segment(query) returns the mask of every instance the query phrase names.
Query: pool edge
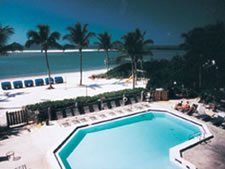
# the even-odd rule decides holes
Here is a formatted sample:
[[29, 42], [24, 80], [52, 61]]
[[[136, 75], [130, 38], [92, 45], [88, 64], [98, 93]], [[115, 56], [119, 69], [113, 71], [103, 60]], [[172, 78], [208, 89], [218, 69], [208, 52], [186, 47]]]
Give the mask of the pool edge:
[[132, 112], [116, 117], [112, 117], [95, 122], [82, 124], [73, 126], [68, 132], [67, 136], [56, 142], [58, 143], [53, 145], [51, 149], [47, 152], [47, 156], [46, 156], [48, 160], [50, 168], [59, 169], [64, 169], [65, 167], [61, 165], [62, 162], [59, 157], [57, 153], [56, 153], [60, 148], [75, 132], [81, 128], [90, 126], [91, 125], [101, 124], [104, 123], [116, 120], [133, 116], [144, 113], [148, 111], [163, 112], [169, 114], [178, 118], [186, 121], [198, 127], [203, 134], [204, 131], [204, 137], [200, 136], [194, 138], [170, 148], [169, 152], [169, 156], [170, 160], [171, 161], [176, 165], [182, 168], [187, 169], [197, 169], [197, 167], [193, 164], [186, 160], [182, 158], [182, 152], [206, 140], [213, 138], [213, 136], [208, 129], [208, 127], [203, 123], [197, 120], [189, 118], [186, 115], [178, 113], [176, 110], [168, 108], [153, 108], [149, 107], [139, 111]]

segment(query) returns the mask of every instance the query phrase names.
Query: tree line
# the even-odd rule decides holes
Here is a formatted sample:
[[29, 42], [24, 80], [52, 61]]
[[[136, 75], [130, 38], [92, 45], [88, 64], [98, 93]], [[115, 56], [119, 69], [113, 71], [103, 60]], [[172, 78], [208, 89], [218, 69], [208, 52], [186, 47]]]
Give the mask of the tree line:
[[[41, 52], [44, 52], [45, 56], [47, 69], [49, 80], [49, 89], [53, 89], [50, 79], [51, 75], [50, 71], [50, 67], [48, 59], [48, 49], [52, 47], [65, 50], [69, 48], [76, 48], [79, 50], [80, 60], [80, 85], [82, 85], [82, 53], [82, 49], [89, 46], [90, 38], [97, 35], [94, 32], [88, 32], [88, 24], [84, 24], [83, 27], [79, 22], [72, 26], [67, 27], [67, 31], [70, 32], [64, 36], [63, 35], [63, 40], [68, 40], [69, 44], [62, 45], [57, 42], [60, 38], [60, 32], [50, 32], [50, 27], [47, 25], [37, 25], [37, 31], [32, 30], [28, 31], [27, 36], [28, 39], [24, 45], [28, 48], [35, 44], [41, 46]], [[153, 43], [153, 40], [144, 40], [145, 31], [143, 34], [138, 28], [135, 32], [130, 32], [123, 36], [121, 41], [111, 42], [112, 35], [107, 32], [101, 33], [97, 36], [98, 42], [93, 43], [98, 46], [98, 49], [104, 49], [106, 52], [106, 61], [107, 71], [109, 68], [109, 49], [118, 49], [123, 55], [118, 58], [119, 61], [126, 57], [131, 57], [132, 66], [133, 84], [133, 88], [135, 88], [136, 72], [136, 62], [144, 57], [142, 56], [147, 53], [143, 47], [148, 43]], [[6, 45], [8, 39], [10, 35], [14, 34], [13, 28], [8, 26], [2, 27], [0, 24], [1, 37], [2, 41], [0, 41], [1, 46], [0, 47], [1, 54], [7, 54], [7, 51], [24, 50], [21, 44], [15, 43], [8, 45]]]
[[[180, 46], [186, 53], [182, 56], [174, 56], [170, 61], [166, 60], [149, 62], [146, 65], [143, 61], [143, 57], [146, 55], [152, 55], [151, 51], [148, 46], [149, 44], [153, 44], [153, 39], [145, 39], [146, 32], [142, 32], [137, 28], [134, 32], [129, 32], [121, 37], [121, 40], [112, 42], [112, 35], [107, 32], [101, 33], [97, 35], [97, 42], [93, 43], [100, 49], [104, 49], [106, 52], [106, 62], [107, 70], [109, 70], [109, 49], [116, 49], [122, 54], [117, 59], [118, 63], [125, 58], [129, 57], [131, 62], [130, 67], [133, 77], [133, 88], [135, 88], [138, 73], [137, 70], [138, 68], [146, 71], [146, 77], [150, 78], [149, 84], [152, 86], [165, 87], [170, 87], [174, 85], [184, 86], [198, 91], [209, 88], [217, 88], [224, 87], [225, 83], [225, 28], [224, 23], [220, 22], [221, 23], [212, 24], [202, 27], [195, 28], [181, 35], [184, 41]], [[50, 47], [55, 47], [61, 49], [76, 48], [79, 50], [80, 60], [80, 85], [82, 85], [82, 49], [89, 46], [90, 38], [96, 36], [95, 32], [89, 32], [87, 28], [88, 24], [81, 25], [79, 22], [72, 26], [67, 27], [68, 34], [64, 35], [62, 40], [66, 40], [71, 43], [65, 45], [61, 45], [56, 41], [60, 39], [60, 32], [50, 32], [49, 25], [37, 25], [37, 31], [30, 30], [27, 34], [28, 39], [25, 46], [29, 47], [33, 44], [41, 45], [41, 49], [45, 54], [47, 68], [50, 81], [50, 68], [48, 62], [48, 57], [47, 52]], [[8, 38], [14, 33], [13, 28], [6, 26], [4, 27], [0, 24], [0, 54], [6, 54], [7, 51], [22, 50], [22, 46], [18, 43], [14, 43], [7, 45]], [[49, 88], [53, 88], [50, 83]]]

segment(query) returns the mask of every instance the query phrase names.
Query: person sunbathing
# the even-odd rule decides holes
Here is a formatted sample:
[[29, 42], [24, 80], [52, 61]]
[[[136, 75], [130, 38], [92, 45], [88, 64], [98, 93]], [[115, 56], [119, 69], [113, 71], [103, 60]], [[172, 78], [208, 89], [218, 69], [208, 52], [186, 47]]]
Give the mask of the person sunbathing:
[[187, 114], [192, 115], [196, 110], [195, 104], [192, 104], [192, 105], [187, 112]]
[[178, 103], [177, 103], [175, 107], [176, 110], [180, 110], [181, 109], [183, 105], [183, 101], [182, 101]]
[[187, 112], [189, 109], [190, 108], [189, 101], [187, 101], [185, 105], [181, 108], [181, 112]]

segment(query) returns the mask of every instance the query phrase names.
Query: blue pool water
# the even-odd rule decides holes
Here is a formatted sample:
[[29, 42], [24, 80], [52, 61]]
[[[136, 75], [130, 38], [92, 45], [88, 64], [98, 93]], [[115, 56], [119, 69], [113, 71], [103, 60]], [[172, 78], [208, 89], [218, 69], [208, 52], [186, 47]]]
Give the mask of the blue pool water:
[[74, 169], [178, 169], [178, 167], [169, 160], [169, 149], [174, 146], [189, 140], [194, 133], [200, 132], [199, 128], [184, 121], [163, 113], [157, 113], [151, 112], [103, 124], [82, 129], [79, 130], [66, 144], [59, 152], [58, 154], [66, 169]]

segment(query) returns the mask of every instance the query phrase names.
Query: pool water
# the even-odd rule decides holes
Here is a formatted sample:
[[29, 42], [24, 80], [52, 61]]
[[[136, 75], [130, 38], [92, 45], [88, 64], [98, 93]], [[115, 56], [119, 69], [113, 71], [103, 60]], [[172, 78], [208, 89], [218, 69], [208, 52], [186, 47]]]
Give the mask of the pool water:
[[98, 125], [78, 130], [58, 153], [61, 160], [66, 169], [178, 169], [178, 167], [169, 160], [169, 149], [192, 138], [193, 134], [200, 133], [200, 129], [197, 127], [189, 123], [174, 117], [168, 114], [156, 112], [149, 112], [135, 116], [134, 116], [119, 120], [113, 121]]

